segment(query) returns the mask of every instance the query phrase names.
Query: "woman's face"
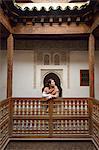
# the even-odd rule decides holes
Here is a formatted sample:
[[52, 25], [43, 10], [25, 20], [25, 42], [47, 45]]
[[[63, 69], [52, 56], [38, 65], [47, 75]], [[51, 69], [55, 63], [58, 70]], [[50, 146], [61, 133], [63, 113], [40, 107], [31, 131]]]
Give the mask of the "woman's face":
[[53, 80], [51, 80], [51, 86], [55, 86], [55, 81]]

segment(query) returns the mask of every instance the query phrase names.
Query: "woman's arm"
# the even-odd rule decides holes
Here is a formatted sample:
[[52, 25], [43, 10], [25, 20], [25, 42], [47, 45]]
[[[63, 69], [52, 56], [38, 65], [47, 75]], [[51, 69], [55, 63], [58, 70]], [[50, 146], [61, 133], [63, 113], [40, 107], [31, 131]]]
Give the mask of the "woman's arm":
[[57, 86], [55, 86], [54, 95], [53, 93], [53, 98], [55, 98], [59, 97], [59, 90]]
[[51, 94], [48, 94], [44, 91], [43, 91], [42, 95], [43, 97], [47, 97]]
[[45, 87], [42, 93], [42, 97], [49, 99], [53, 98], [52, 97], [52, 95], [48, 92], [48, 88], [46, 87]]

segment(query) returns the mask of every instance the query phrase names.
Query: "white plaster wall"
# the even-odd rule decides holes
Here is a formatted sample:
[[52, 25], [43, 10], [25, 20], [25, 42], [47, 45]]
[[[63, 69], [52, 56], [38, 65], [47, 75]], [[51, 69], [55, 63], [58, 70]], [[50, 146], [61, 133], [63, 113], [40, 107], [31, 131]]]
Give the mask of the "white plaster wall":
[[[44, 68], [45, 67], [41, 65], [36, 66], [36, 73], [37, 71], [36, 78], [36, 88], [34, 88], [34, 51], [21, 51], [17, 50], [14, 54], [14, 58], [13, 85], [13, 96], [16, 97], [20, 97], [18, 96], [25, 97], [41, 97], [41, 89], [42, 85], [40, 80], [40, 69]], [[63, 79], [62, 83], [63, 93], [63, 97], [85, 97], [89, 96], [89, 87], [85, 86], [80, 87], [80, 69], [88, 69], [88, 52], [84, 51], [70, 51], [70, 57], [69, 70], [69, 74], [67, 72], [67, 66], [63, 65], [61, 66], [57, 66], [57, 67], [53, 65], [50, 66], [50, 69], [59, 69], [57, 68], [64, 70], [63, 73]], [[7, 61], [6, 55], [6, 51], [0, 51], [0, 100], [4, 99], [6, 98], [6, 94], [7, 76], [7, 68], [6, 59]], [[98, 99], [99, 99], [99, 51], [96, 51], [95, 54], [95, 98]], [[47, 67], [45, 66], [46, 69], [48, 69], [48, 65]], [[69, 75], [70, 76], [68, 78], [67, 75]]]
[[[25, 97], [39, 97], [43, 94], [41, 94], [41, 89], [42, 87], [40, 85], [41, 81], [40, 80], [40, 69], [44, 68], [42, 67], [33, 63], [34, 61], [34, 52], [33, 50], [29, 51], [25, 50], [25, 51], [16, 50], [14, 54], [14, 65], [13, 90], [13, 96], [16, 97], [20, 96]], [[80, 69], [88, 69], [88, 52], [84, 51], [71, 51], [70, 54], [69, 73], [69, 77], [67, 78], [68, 73], [67, 72], [67, 65], [62, 67], [63, 71], [65, 68], [65, 70], [63, 73], [63, 82], [62, 86], [63, 90], [63, 97], [88, 97], [89, 95], [89, 87], [80, 87]], [[36, 65], [36, 81], [34, 81], [34, 65]], [[55, 69], [55, 66], [54, 65], [50, 65], [52, 66], [49, 66], [50, 69]], [[34, 82], [36, 82], [36, 86], [34, 89]], [[59, 69], [61, 68], [60, 66]], [[47, 68], [48, 69], [48, 65]], [[57, 68], [56, 66], [56, 70]], [[46, 66], [45, 67], [46, 69]]]
[[6, 98], [7, 84], [7, 55], [6, 57], [7, 51], [3, 50], [2, 52], [0, 49], [0, 100], [2, 100]]
[[80, 70], [83, 69], [88, 69], [88, 52], [86, 51], [71, 51], [70, 53], [70, 57], [69, 72], [69, 86], [66, 90], [65, 95], [64, 93], [64, 97], [88, 97], [89, 95], [89, 86], [80, 86]]
[[34, 66], [33, 61], [33, 51], [15, 51], [14, 54], [14, 66], [13, 70], [14, 68], [13, 75], [13, 96], [16, 97], [33, 97], [38, 96], [38, 97], [40, 96], [39, 89], [34, 89], [33, 82], [34, 75], [33, 64]]

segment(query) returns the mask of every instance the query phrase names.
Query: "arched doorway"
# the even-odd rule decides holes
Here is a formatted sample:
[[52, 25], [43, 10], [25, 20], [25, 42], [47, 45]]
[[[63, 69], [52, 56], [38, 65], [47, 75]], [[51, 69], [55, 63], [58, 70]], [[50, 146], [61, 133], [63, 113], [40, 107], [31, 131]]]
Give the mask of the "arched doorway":
[[58, 76], [54, 73], [50, 73], [46, 75], [43, 81], [44, 87], [49, 79], [54, 79], [54, 80], [56, 84], [59, 89], [60, 93], [59, 94], [60, 97], [62, 97], [62, 90], [60, 80]]

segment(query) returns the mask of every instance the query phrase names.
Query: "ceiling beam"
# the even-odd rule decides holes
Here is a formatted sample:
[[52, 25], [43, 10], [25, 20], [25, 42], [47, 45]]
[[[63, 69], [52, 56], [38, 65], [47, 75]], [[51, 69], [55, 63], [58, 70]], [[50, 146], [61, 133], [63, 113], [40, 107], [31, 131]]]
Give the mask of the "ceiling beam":
[[90, 29], [90, 33], [94, 32], [94, 31], [99, 25], [99, 15], [97, 15], [96, 17], [95, 15], [94, 21]]
[[75, 34], [85, 34], [89, 32], [87, 31], [90, 31], [88, 26], [84, 24], [81, 24], [77, 25], [74, 23], [72, 23], [69, 25], [65, 23], [61, 24], [62, 25], [57, 24], [53, 24], [51, 25], [47, 23], [42, 26], [41, 24], [37, 24], [34, 26], [31, 24], [27, 24], [23, 26], [22, 24], [18, 25], [15, 27], [13, 27], [14, 34], [31, 34], [29, 35], [34, 34], [72, 34], [70, 35]]

